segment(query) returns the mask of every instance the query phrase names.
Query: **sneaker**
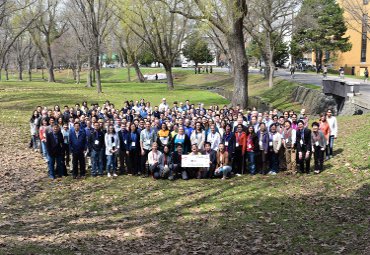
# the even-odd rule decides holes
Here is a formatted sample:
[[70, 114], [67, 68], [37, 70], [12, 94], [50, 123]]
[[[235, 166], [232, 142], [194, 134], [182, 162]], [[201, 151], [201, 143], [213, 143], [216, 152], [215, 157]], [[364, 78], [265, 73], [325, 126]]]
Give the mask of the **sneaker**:
[[221, 180], [226, 180], [228, 178], [225, 176], [223, 176]]
[[321, 172], [319, 170], [315, 170], [314, 172], [315, 174], [319, 174]]
[[277, 173], [273, 171], [269, 171], [268, 174], [269, 175], [276, 175]]
[[182, 179], [184, 180], [188, 180], [188, 176], [186, 171], [182, 171]]
[[174, 180], [174, 175], [173, 177], [172, 175], [168, 177], [168, 180], [172, 180], [170, 181]]
[[235, 174], [235, 176], [239, 176], [237, 177], [241, 176], [241, 174], [237, 174], [239, 173]]
[[108, 175], [106, 176], [111, 177], [111, 174], [109, 173], [106, 174]]
[[113, 173], [113, 177], [117, 177], [118, 175], [115, 173]]

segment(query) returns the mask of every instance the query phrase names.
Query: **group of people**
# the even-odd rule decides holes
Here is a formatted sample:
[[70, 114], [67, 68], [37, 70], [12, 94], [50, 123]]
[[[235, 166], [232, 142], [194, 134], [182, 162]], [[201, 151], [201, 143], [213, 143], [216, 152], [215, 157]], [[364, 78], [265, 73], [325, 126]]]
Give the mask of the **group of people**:
[[[156, 179], [162, 178], [171, 179], [208, 178], [219, 177], [223, 179], [244, 174], [269, 174], [274, 175], [281, 171], [290, 174], [311, 172], [311, 158], [314, 157], [314, 174], [323, 171], [323, 161], [333, 156], [333, 145], [337, 135], [338, 125], [331, 109], [320, 115], [320, 119], [310, 124], [304, 108], [298, 114], [293, 111], [280, 111], [276, 109], [260, 113], [255, 109], [242, 110], [239, 106], [233, 107], [224, 106], [220, 108], [214, 105], [206, 109], [202, 103], [195, 105], [188, 100], [169, 105], [164, 97], [161, 103], [154, 107], [143, 99], [136, 101], [126, 101], [121, 109], [108, 101], [100, 106], [94, 103], [88, 106], [87, 102], [70, 107], [66, 105], [63, 110], [57, 105], [52, 109], [40, 106], [35, 109], [30, 119], [31, 135], [30, 148], [40, 152], [48, 165], [48, 176], [53, 179], [71, 174], [75, 178], [85, 178], [87, 169], [91, 169], [91, 177], [102, 176], [114, 177], [125, 174], [134, 175], [151, 176]], [[209, 155], [208, 167], [187, 167], [182, 164], [183, 155]], [[72, 157], [72, 167], [69, 166]]]

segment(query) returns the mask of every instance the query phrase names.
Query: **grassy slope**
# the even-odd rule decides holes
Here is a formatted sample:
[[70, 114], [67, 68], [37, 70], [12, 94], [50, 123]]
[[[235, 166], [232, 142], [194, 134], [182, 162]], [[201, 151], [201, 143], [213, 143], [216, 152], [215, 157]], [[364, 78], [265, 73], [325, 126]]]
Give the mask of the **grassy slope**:
[[[282, 254], [344, 253], [361, 254], [370, 249], [369, 245], [370, 167], [368, 131], [370, 127], [369, 116], [339, 117], [340, 133], [335, 152], [337, 156], [325, 164], [327, 170], [318, 176], [244, 176], [223, 182], [219, 180], [161, 181], [124, 176], [113, 180], [105, 178], [74, 181], [68, 177], [60, 182], [51, 182], [46, 179], [46, 166], [36, 154], [25, 149], [28, 136], [27, 123], [20, 117], [26, 113], [27, 119], [32, 108], [38, 104], [53, 105], [55, 101], [61, 104], [96, 100], [96, 92], [70, 84], [57, 84], [8, 82], [0, 84], [0, 135], [6, 139], [0, 142], [0, 202], [0, 253], [22, 254], [26, 253], [100, 254], [145, 253], [149, 254], [166, 253], [178, 254], [202, 252], [217, 254]], [[108, 83], [104, 84], [104, 95], [97, 99], [101, 102], [108, 98], [119, 105], [123, 99], [145, 97], [156, 103], [164, 95], [171, 100], [181, 100], [172, 92], [166, 92], [164, 84], [145, 84], [144, 88], [131, 84]], [[222, 104], [226, 101], [216, 95], [190, 87], [180, 86], [181, 98]], [[194, 78], [179, 75], [179, 79], [190, 80]], [[110, 79], [117, 79], [115, 73]]]

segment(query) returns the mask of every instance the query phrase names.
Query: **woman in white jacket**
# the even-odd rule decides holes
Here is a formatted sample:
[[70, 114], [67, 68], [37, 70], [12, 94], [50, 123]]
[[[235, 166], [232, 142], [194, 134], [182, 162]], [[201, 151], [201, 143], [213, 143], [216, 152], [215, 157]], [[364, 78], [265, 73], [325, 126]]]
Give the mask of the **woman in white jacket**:
[[113, 125], [109, 125], [108, 130], [108, 131], [105, 135], [105, 143], [106, 151], [105, 151], [107, 158], [107, 167], [106, 165], [107, 172], [107, 176], [110, 177], [113, 175], [115, 177], [117, 176], [116, 171], [117, 166], [116, 161], [117, 154], [120, 147], [118, 135], [116, 133]]
[[279, 166], [279, 151], [282, 145], [282, 139], [281, 135], [276, 129], [276, 124], [272, 124], [270, 127], [269, 138], [269, 148], [270, 170], [268, 174], [274, 175], [278, 172]]
[[326, 119], [329, 125], [330, 129], [329, 137], [328, 141], [328, 145], [329, 153], [328, 152], [329, 157], [333, 157], [333, 151], [334, 139], [338, 138], [337, 137], [338, 130], [338, 126], [336, 117], [332, 116], [332, 110], [328, 109], [327, 112], [327, 117]]

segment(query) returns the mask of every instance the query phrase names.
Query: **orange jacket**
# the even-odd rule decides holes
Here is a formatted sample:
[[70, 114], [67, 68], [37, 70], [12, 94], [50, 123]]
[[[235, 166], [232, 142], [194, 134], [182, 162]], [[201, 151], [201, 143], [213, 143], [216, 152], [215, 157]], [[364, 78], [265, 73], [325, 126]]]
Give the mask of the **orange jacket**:
[[236, 148], [236, 143], [238, 143], [242, 148], [242, 155], [244, 155], [247, 150], [247, 136], [245, 132], [241, 132], [240, 137], [238, 132], [235, 132], [234, 137], [235, 135], [235, 146]]
[[320, 125], [319, 128], [323, 133], [325, 137], [326, 141], [328, 141], [330, 132], [330, 127], [327, 121], [324, 122], [320, 121]]

